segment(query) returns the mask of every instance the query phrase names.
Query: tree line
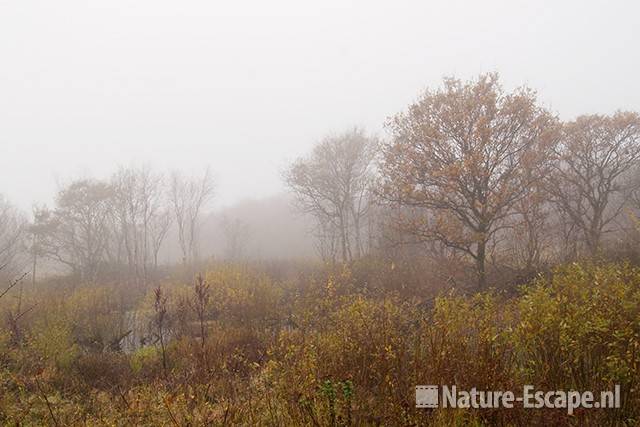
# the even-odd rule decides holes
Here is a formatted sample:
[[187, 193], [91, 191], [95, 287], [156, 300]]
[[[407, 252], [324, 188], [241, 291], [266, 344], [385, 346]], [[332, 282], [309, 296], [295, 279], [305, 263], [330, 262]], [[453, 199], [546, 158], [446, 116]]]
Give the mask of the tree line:
[[550, 263], [604, 255], [605, 245], [622, 240], [635, 247], [640, 196], [640, 175], [638, 171], [640, 152], [640, 116], [634, 112], [619, 111], [611, 115], [584, 115], [566, 123], [540, 104], [533, 89], [521, 87], [509, 92], [501, 85], [497, 73], [481, 75], [469, 82], [447, 77], [440, 88], [427, 90], [404, 111], [390, 118], [385, 125], [390, 137], [382, 142], [358, 129], [324, 138], [309, 155], [294, 162], [285, 173], [285, 181], [296, 196], [298, 208], [316, 217], [318, 242], [325, 260], [349, 262], [373, 251], [384, 254], [394, 245], [410, 242], [429, 249], [427, 256], [454, 258], [469, 261], [473, 266], [477, 288], [482, 289], [487, 285], [487, 268], [511, 268], [526, 272], [538, 271]]
[[25, 269], [28, 263], [34, 283], [43, 263], [61, 265], [79, 281], [93, 283], [106, 277], [123, 277], [137, 284], [144, 284], [158, 271], [160, 250], [170, 231], [174, 229], [183, 265], [191, 265], [199, 259], [198, 239], [203, 210], [214, 196], [213, 179], [208, 169], [198, 176], [187, 176], [178, 172], [158, 173], [147, 167], [122, 167], [107, 180], [88, 178], [75, 179], [57, 191], [53, 207], [41, 206], [34, 207], [32, 221], [27, 221], [22, 213], [3, 199], [0, 204], [0, 238], [3, 247], [1, 255], [3, 265], [11, 265], [14, 269], [5, 271], [9, 275], [16, 275], [16, 269]]
[[[330, 263], [350, 263], [366, 257], [393, 258], [407, 256], [445, 274], [439, 280], [456, 281], [456, 270], [469, 271], [477, 288], [482, 289], [500, 273], [531, 275], [555, 263], [622, 253], [638, 257], [640, 196], [640, 116], [634, 112], [619, 111], [609, 115], [587, 114], [566, 122], [541, 105], [531, 87], [504, 90], [497, 74], [486, 74], [467, 81], [447, 77], [439, 88], [425, 90], [407, 109], [386, 120], [387, 137], [381, 139], [357, 128], [323, 138], [309, 154], [291, 163], [282, 177], [295, 197], [297, 209], [315, 218], [315, 244], [322, 259]], [[0, 199], [0, 267], [10, 278], [29, 268], [34, 282], [43, 265], [59, 264], [81, 281], [92, 282], [111, 277], [145, 284], [158, 270], [160, 249], [170, 235], [180, 250], [179, 263], [191, 267], [200, 259], [199, 246], [202, 216], [215, 191], [209, 169], [197, 176], [186, 176], [178, 172], [158, 173], [147, 167], [122, 167], [108, 179], [76, 179], [59, 189], [53, 207], [35, 207], [31, 221], [4, 199]], [[241, 244], [251, 238], [243, 224], [224, 221], [229, 253], [241, 253]]]

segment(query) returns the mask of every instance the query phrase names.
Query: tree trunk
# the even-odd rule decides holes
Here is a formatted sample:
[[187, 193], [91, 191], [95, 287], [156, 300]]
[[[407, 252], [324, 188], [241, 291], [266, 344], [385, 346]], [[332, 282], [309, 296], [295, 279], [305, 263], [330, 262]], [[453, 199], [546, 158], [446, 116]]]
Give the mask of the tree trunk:
[[477, 285], [478, 290], [481, 291], [485, 289], [486, 285], [486, 273], [485, 269], [486, 259], [486, 241], [482, 240], [478, 244], [476, 259], [476, 263], [477, 277], [478, 280]]
[[593, 226], [588, 232], [587, 241], [587, 245], [590, 256], [594, 258], [597, 256], [600, 248], [600, 231]]

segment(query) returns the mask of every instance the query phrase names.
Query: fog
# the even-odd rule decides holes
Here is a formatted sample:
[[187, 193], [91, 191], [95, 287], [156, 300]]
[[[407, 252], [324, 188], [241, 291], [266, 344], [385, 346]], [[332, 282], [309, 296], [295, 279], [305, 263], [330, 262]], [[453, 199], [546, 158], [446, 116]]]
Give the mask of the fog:
[[0, 425], [272, 426], [637, 425], [640, 419], [640, 61], [640, 3], [628, 0], [336, 1], [0, 0], [0, 247]]
[[488, 71], [498, 71], [507, 87], [527, 84], [539, 91], [544, 105], [567, 119], [586, 112], [610, 113], [617, 109], [640, 110], [640, 85], [637, 75], [640, 57], [636, 52], [640, 6], [631, 1], [552, 1], [419, 2], [325, 1], [314, 4], [292, 1], [226, 3], [198, 1], [24, 1], [0, 2], [0, 142], [4, 148], [0, 163], [4, 178], [1, 192], [26, 211], [35, 202], [51, 203], [58, 184], [78, 176], [108, 177], [118, 165], [147, 164], [161, 170], [174, 169], [191, 170], [210, 165], [217, 181], [217, 193], [212, 206], [219, 209], [245, 199], [271, 196], [283, 191], [281, 172], [287, 162], [308, 151], [323, 135], [357, 125], [382, 136], [385, 118], [405, 108], [426, 87], [438, 86], [445, 74], [466, 78]]

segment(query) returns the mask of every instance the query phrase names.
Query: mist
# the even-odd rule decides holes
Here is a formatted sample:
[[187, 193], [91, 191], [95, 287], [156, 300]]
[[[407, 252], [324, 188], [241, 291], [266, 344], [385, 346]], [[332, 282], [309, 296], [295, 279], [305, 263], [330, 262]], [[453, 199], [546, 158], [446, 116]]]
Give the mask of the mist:
[[584, 113], [640, 109], [640, 86], [636, 74], [640, 59], [633, 49], [639, 37], [635, 18], [640, 11], [635, 2], [569, 1], [563, 3], [508, 1], [470, 2], [322, 2], [321, 6], [288, 1], [217, 4], [205, 1], [115, 1], [109, 3], [76, 1], [49, 2], [37, 1], [1, 2], [0, 11], [0, 142], [6, 148], [0, 166], [7, 178], [1, 192], [25, 210], [35, 203], [51, 203], [58, 184], [80, 175], [107, 177], [120, 165], [149, 164], [159, 169], [201, 169], [209, 164], [219, 185], [214, 207], [227, 206], [246, 198], [268, 197], [285, 191], [279, 174], [288, 162], [308, 151], [323, 135], [357, 125], [384, 136], [383, 122], [413, 100], [420, 89], [437, 85], [443, 76], [471, 77], [481, 72], [499, 71], [508, 87], [526, 84], [538, 90], [545, 105], [568, 119]]
[[4, 178], [0, 185], [0, 425], [107, 426], [252, 426], [636, 425], [640, 419], [640, 70], [640, 3], [628, 1], [336, 1], [186, 1], [0, 0], [0, 170]]

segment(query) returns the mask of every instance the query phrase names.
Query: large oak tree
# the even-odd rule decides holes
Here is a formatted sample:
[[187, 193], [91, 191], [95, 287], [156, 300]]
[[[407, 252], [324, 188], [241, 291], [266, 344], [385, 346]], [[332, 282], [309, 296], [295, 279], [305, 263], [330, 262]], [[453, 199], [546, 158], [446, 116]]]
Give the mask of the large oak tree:
[[436, 241], [469, 256], [475, 263], [478, 287], [483, 288], [486, 282], [487, 245], [497, 231], [507, 226], [506, 218], [514, 214], [513, 206], [524, 198], [545, 171], [550, 146], [556, 142], [557, 119], [538, 105], [534, 91], [524, 87], [507, 93], [500, 84], [497, 74], [487, 74], [466, 82], [452, 78], [445, 79], [443, 87], [436, 90], [428, 90], [407, 110], [390, 119], [387, 126], [393, 137], [383, 148], [382, 173], [382, 196], [389, 201], [405, 206], [418, 208], [424, 214], [407, 220], [403, 224], [408, 230], [424, 241]]

